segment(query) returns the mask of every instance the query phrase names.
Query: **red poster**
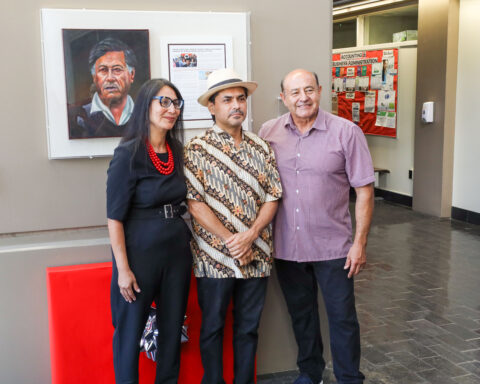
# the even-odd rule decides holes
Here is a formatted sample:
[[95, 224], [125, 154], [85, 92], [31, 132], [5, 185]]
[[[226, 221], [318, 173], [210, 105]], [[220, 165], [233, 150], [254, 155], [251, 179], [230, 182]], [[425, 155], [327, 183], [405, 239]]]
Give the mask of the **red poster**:
[[354, 122], [361, 127], [365, 134], [396, 137], [397, 118], [398, 56], [398, 49], [386, 49], [382, 50], [367, 50], [334, 54], [332, 56], [333, 63], [332, 68], [332, 98], [333, 112], [344, 118]]

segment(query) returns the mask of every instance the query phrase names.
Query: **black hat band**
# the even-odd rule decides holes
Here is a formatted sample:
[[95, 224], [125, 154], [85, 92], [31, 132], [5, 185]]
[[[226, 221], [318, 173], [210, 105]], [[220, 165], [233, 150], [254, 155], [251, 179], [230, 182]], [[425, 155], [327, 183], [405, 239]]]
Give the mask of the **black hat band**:
[[243, 80], [239, 79], [229, 79], [215, 84], [210, 87], [209, 86], [209, 90], [222, 85], [226, 84], [239, 82], [243, 82]]

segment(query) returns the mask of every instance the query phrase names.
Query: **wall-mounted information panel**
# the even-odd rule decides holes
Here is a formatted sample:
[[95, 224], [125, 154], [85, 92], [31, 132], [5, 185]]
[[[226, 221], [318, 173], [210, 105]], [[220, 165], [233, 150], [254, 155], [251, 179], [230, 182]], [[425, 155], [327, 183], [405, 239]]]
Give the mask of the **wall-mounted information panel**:
[[365, 134], [396, 137], [397, 125], [398, 49], [373, 50], [366, 50], [332, 54], [332, 112], [340, 116], [352, 121], [362, 128]]

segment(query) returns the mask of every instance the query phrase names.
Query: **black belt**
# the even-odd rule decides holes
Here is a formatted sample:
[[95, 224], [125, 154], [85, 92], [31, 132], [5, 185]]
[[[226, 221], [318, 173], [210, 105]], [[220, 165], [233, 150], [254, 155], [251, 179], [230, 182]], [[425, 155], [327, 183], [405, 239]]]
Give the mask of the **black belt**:
[[184, 205], [177, 205], [167, 204], [154, 208], [144, 208], [146, 209], [138, 208], [133, 208], [130, 210], [128, 218], [131, 219], [139, 219], [162, 218], [167, 218], [165, 219], [176, 218], [182, 216], [187, 210]]

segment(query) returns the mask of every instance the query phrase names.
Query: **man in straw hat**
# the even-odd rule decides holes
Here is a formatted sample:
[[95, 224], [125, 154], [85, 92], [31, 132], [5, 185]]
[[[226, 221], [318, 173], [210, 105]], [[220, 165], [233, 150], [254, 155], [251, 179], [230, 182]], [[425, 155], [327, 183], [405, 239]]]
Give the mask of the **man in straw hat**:
[[202, 384], [225, 384], [223, 377], [223, 330], [228, 303], [233, 297], [234, 313], [234, 371], [236, 384], [254, 384], [254, 366], [258, 335], [257, 331], [266, 293], [267, 278], [270, 274], [272, 261], [272, 239], [270, 223], [275, 214], [282, 191], [273, 151], [267, 143], [254, 134], [241, 128], [247, 112], [247, 98], [257, 87], [257, 83], [242, 80], [238, 74], [230, 69], [221, 69], [211, 73], [207, 80], [208, 90], [198, 98], [198, 102], [209, 109], [215, 124], [202, 136], [192, 139], [185, 148], [185, 172], [188, 190], [187, 196], [189, 209], [192, 216], [193, 238], [191, 243], [197, 287], [199, 304], [202, 310], [202, 321], [200, 345], [204, 373]]

